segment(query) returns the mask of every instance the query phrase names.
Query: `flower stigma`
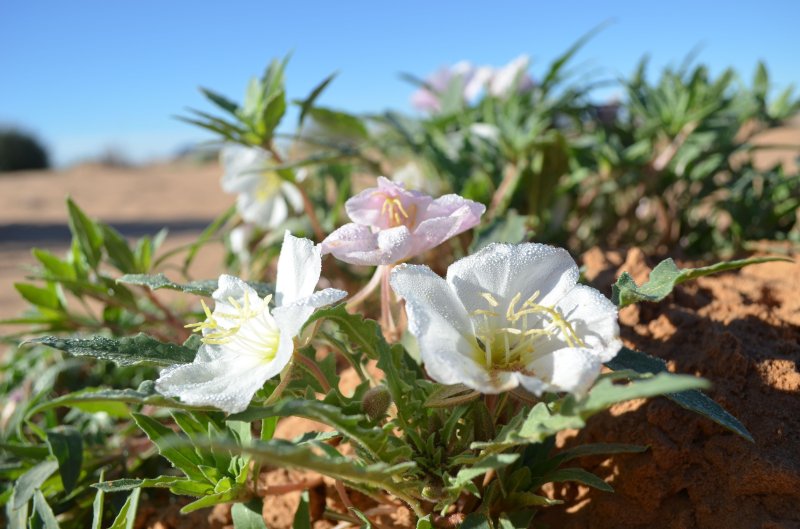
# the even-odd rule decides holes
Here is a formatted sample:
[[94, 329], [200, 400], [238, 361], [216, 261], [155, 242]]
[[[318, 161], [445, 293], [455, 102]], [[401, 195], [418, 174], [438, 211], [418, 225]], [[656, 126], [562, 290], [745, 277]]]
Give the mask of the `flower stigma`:
[[491, 308], [474, 310], [470, 314], [473, 318], [478, 348], [476, 360], [487, 368], [506, 371], [516, 371], [531, 376], [535, 376], [527, 366], [536, 358], [537, 348], [543, 340], [563, 339], [569, 347], [586, 347], [585, 343], [577, 334], [574, 328], [563, 314], [553, 306], [547, 306], [535, 303], [541, 292], [537, 291], [518, 307], [522, 295], [519, 292], [511, 298], [504, 313], [497, 311], [501, 304], [490, 292], [484, 292], [479, 294]]

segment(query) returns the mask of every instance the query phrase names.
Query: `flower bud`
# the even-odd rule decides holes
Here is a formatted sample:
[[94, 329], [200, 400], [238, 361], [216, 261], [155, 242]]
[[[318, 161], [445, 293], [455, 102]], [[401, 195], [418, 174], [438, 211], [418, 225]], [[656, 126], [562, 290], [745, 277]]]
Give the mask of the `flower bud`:
[[380, 419], [385, 415], [392, 401], [389, 390], [384, 385], [382, 385], [372, 388], [366, 392], [361, 403], [363, 412], [373, 421]]

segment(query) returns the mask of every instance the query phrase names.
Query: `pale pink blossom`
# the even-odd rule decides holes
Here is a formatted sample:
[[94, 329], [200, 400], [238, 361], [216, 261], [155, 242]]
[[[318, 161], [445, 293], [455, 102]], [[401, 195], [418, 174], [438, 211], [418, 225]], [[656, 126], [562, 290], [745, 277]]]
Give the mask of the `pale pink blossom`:
[[340, 260], [357, 265], [389, 265], [410, 259], [477, 225], [485, 210], [485, 206], [454, 194], [445, 195], [436, 199], [417, 191], [407, 190], [402, 186], [384, 177], [378, 177], [378, 187], [365, 190], [348, 200], [344, 206], [352, 222], [341, 227], [329, 235], [321, 244], [322, 254], [331, 253]]
[[450, 67], [442, 67], [426, 79], [427, 86], [421, 88], [414, 93], [411, 98], [412, 105], [419, 110], [435, 113], [441, 111], [441, 94], [447, 91], [452, 83], [460, 80], [463, 84], [462, 89], [462, 97], [465, 102], [470, 102], [474, 100], [489, 81], [492, 74], [491, 68], [483, 67], [477, 67], [466, 61], [462, 61]]
[[521, 94], [529, 91], [533, 88], [534, 84], [533, 80], [527, 72], [530, 64], [530, 58], [526, 55], [521, 55], [511, 61], [506, 65], [493, 71], [488, 86], [488, 91], [491, 95], [502, 98], [506, 98], [514, 91]]

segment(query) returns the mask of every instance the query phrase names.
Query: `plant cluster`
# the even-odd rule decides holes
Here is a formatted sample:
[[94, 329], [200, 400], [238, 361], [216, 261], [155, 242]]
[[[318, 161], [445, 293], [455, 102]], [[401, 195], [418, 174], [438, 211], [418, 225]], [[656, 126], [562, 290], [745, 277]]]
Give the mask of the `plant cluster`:
[[[13, 336], [2, 371], [6, 402], [0, 415], [2, 502], [10, 528], [133, 527], [139, 502], [165, 492], [186, 497], [183, 513], [229, 502], [235, 528], [261, 527], [259, 478], [264, 466], [294, 468], [326, 475], [337, 500], [318, 512], [304, 493], [293, 526], [306, 529], [319, 517], [355, 526], [381, 526], [381, 512], [406, 508], [418, 527], [529, 527], [537, 511], [558, 502], [541, 492], [544, 484], [571, 481], [610, 491], [608, 483], [575, 465], [579, 456], [644, 451], [642, 446], [601, 444], [557, 449], [554, 436], [623, 401], [662, 395], [752, 441], [745, 427], [701, 391], [709, 383], [693, 376], [669, 373], [664, 362], [625, 347], [620, 339], [617, 310], [633, 303], [659, 302], [683, 281], [771, 259], [751, 258], [684, 270], [666, 258], [641, 286], [625, 273], [615, 282], [611, 299], [583, 283], [569, 251], [542, 242], [557, 242], [574, 250], [601, 241], [710, 252], [734, 247], [754, 236], [793, 236], [799, 182], [776, 170], [762, 174], [734, 156], [750, 149], [741, 129], [775, 126], [798, 106], [789, 93], [768, 101], [765, 69], [757, 77], [758, 90], [732, 91], [732, 72], [712, 81], [703, 67], [666, 72], [657, 86], [646, 83], [642, 69], [628, 85], [630, 101], [600, 108], [587, 103], [590, 86], [564, 69], [585, 38], [551, 65], [541, 78], [530, 77], [525, 56], [499, 68], [462, 63], [422, 82], [414, 100], [430, 114], [418, 120], [393, 113], [363, 118], [317, 104], [332, 75], [300, 101], [296, 132], [278, 132], [288, 105], [284, 84], [285, 61], [275, 61], [251, 83], [243, 104], [203, 89], [224, 117], [196, 110], [182, 119], [216, 133], [221, 141], [222, 190], [238, 195], [236, 204], [187, 247], [159, 253], [165, 232], [133, 243], [68, 200], [72, 244], [65, 257], [34, 249], [39, 266], [30, 282], [14, 285], [32, 307], [24, 316], [4, 322], [31, 326], [34, 337], [21, 345]], [[227, 246], [226, 271], [215, 280], [192, 280], [187, 274], [202, 245], [222, 239]], [[298, 416], [326, 425], [290, 441], [274, 437], [279, 419]], [[733, 237], [700, 224], [725, 212]], [[165, 262], [184, 254], [181, 278], [165, 276]], [[760, 228], [746, 225], [753, 209], [765, 218]], [[345, 372], [358, 380], [352, 387], [340, 383]], [[719, 180], [736, 183], [721, 194]]]

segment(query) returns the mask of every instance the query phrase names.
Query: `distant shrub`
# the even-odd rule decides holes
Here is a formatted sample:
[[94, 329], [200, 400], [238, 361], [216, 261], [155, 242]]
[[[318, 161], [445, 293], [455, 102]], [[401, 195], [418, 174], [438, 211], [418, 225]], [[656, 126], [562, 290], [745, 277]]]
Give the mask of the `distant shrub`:
[[0, 172], [25, 170], [32, 169], [43, 169], [49, 167], [49, 162], [47, 153], [43, 146], [34, 138], [28, 134], [17, 130], [9, 129], [0, 129]]

